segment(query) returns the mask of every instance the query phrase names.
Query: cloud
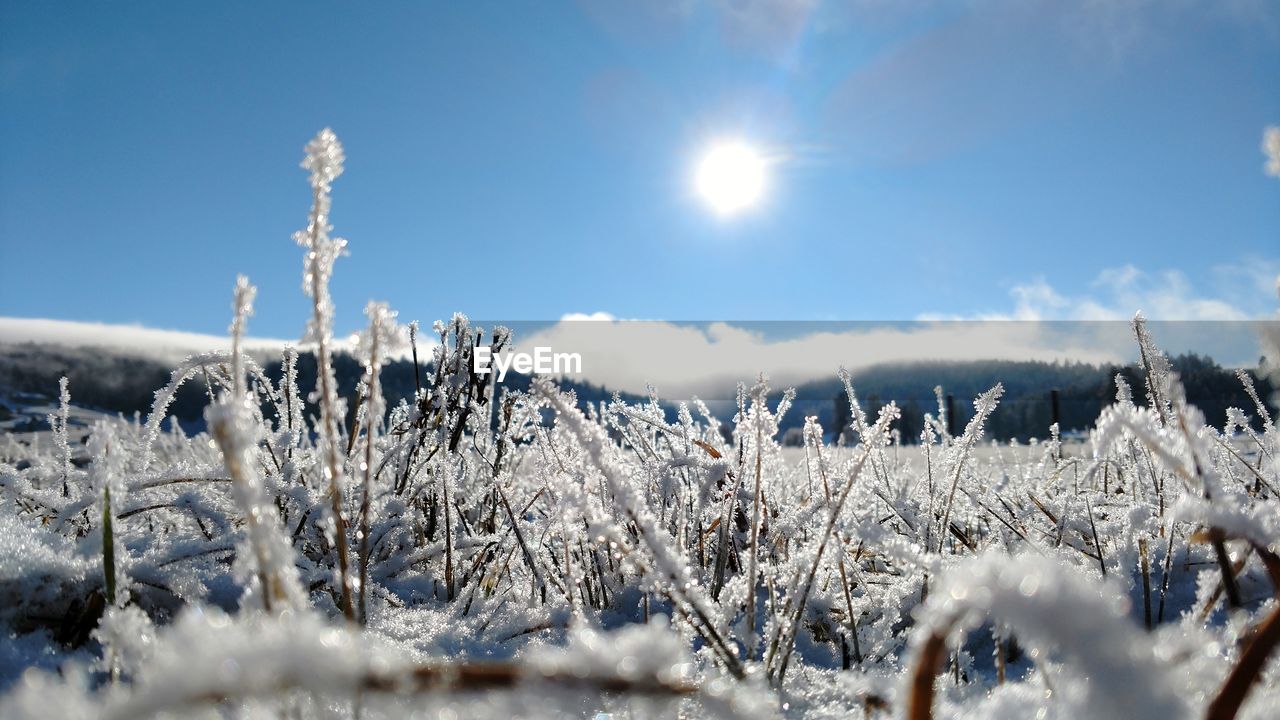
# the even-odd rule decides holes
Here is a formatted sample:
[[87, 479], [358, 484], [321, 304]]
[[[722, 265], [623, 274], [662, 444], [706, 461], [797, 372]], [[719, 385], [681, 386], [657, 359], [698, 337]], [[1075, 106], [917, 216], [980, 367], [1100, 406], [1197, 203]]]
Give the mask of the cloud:
[[560, 318], [560, 322], [575, 321], [613, 321], [617, 319], [610, 313], [599, 311], [588, 314], [584, 313], [567, 313]]
[[1263, 152], [1267, 159], [1264, 169], [1267, 175], [1280, 178], [1280, 127], [1274, 126], [1268, 126], [1264, 132], [1262, 147]]
[[[163, 360], [176, 361], [190, 354], [215, 350], [230, 350], [231, 342], [229, 337], [143, 327], [139, 325], [120, 325], [47, 319], [0, 317], [0, 344], [33, 343], [61, 345], [71, 347], [99, 347], [140, 353]], [[278, 351], [291, 341], [252, 337], [244, 340], [246, 350]]]
[[[877, 364], [927, 361], [1020, 360], [1106, 362], [1129, 362], [1137, 356], [1128, 321], [1139, 308], [1152, 320], [1152, 333], [1167, 353], [1200, 352], [1229, 365], [1250, 365], [1259, 358], [1258, 320], [1270, 318], [1263, 329], [1277, 330], [1274, 279], [1280, 267], [1274, 260], [1255, 260], [1210, 269], [1212, 292], [1199, 291], [1183, 273], [1170, 270], [1147, 272], [1130, 265], [1102, 270], [1084, 294], [1064, 294], [1041, 278], [1013, 286], [1009, 293], [1011, 309], [962, 318], [930, 316], [911, 322], [682, 322], [621, 320], [607, 312], [567, 313], [557, 322], [517, 333], [514, 351], [531, 352], [535, 346], [582, 356], [582, 378], [619, 390], [643, 393], [651, 383], [670, 399], [698, 394], [708, 401], [731, 398], [735, 384], [765, 373], [780, 387], [832, 376], [841, 365], [854, 371]], [[227, 337], [127, 326], [34, 319], [0, 318], [0, 343], [31, 342], [118, 347], [174, 360], [192, 352], [229, 348]], [[258, 338], [247, 341], [250, 348], [277, 351], [286, 341]]]
[[[106, 349], [129, 355], [141, 355], [158, 361], [176, 364], [189, 355], [213, 351], [231, 351], [230, 335], [212, 335], [174, 330], [151, 328], [136, 324], [113, 324], [32, 318], [0, 317], [0, 345], [27, 343]], [[284, 347], [289, 345], [304, 353], [314, 346], [298, 340], [258, 337], [245, 337], [242, 345], [245, 351], [259, 357], [278, 359]], [[336, 351], [359, 355], [360, 332], [334, 336], [330, 346]], [[392, 359], [404, 359], [412, 356], [407, 341], [407, 326], [399, 328], [404, 340], [393, 345], [389, 352], [384, 346], [383, 355]], [[429, 332], [418, 337], [418, 351], [428, 355], [439, 343]]]
[[1150, 319], [1174, 321], [1236, 321], [1280, 318], [1273, 288], [1280, 270], [1280, 263], [1271, 260], [1255, 259], [1246, 263], [1222, 265], [1211, 269], [1212, 294], [1205, 294], [1195, 288], [1186, 275], [1176, 269], [1149, 273], [1130, 265], [1102, 270], [1092, 284], [1088, 294], [1069, 297], [1062, 295], [1042, 278], [1014, 286], [1010, 293], [1016, 304], [1012, 313], [982, 315], [982, 319], [1049, 320], [1126, 320], [1139, 310]]
[[588, 323], [564, 321], [516, 340], [516, 351], [530, 352], [539, 346], [582, 355], [582, 377], [615, 389], [642, 393], [650, 383], [668, 397], [685, 397], [697, 393], [706, 398], [729, 398], [737, 381], [751, 380], [763, 371], [778, 385], [789, 385], [834, 375], [840, 366], [856, 369], [889, 362], [1006, 359], [1117, 362], [1128, 358], [1129, 331], [1126, 323], [1109, 323], [1107, 328], [1073, 327], [1043, 323], [956, 321], [884, 324], [860, 322], [845, 323], [775, 322], [745, 326], [722, 322], [678, 323], [655, 321], [608, 321]]
[[883, 363], [925, 361], [1013, 360], [1127, 362], [1136, 358], [1129, 320], [1140, 309], [1152, 323], [1153, 334], [1168, 353], [1199, 352], [1231, 365], [1251, 364], [1259, 357], [1258, 320], [1277, 317], [1272, 286], [1279, 267], [1274, 261], [1256, 260], [1212, 269], [1216, 294], [1203, 294], [1179, 271], [1146, 272], [1130, 265], [1102, 270], [1084, 295], [1065, 295], [1041, 278], [1013, 286], [1009, 293], [1013, 309], [968, 317], [926, 316], [909, 323], [840, 322], [692, 323], [616, 320], [607, 313], [565, 315], [560, 322], [516, 339], [516, 350], [530, 352], [537, 346], [582, 354], [583, 377], [614, 389], [642, 392], [652, 383], [667, 397], [730, 397], [735, 384], [766, 372], [778, 386], [831, 376], [842, 365], [853, 370]]

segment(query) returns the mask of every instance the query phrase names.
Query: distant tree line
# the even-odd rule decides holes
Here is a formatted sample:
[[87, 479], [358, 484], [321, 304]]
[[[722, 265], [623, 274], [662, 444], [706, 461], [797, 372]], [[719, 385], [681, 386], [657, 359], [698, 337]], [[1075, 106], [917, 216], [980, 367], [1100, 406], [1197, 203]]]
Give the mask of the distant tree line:
[[[172, 367], [155, 359], [103, 348], [74, 348], [56, 345], [26, 343], [0, 346], [0, 394], [27, 393], [53, 399], [57, 396], [59, 378], [68, 376], [73, 403], [82, 407], [129, 416], [137, 413], [144, 417], [150, 412], [155, 392], [168, 384]], [[198, 376], [180, 388], [169, 412], [190, 432], [204, 429], [203, 412], [209, 401], [210, 389]], [[412, 401], [417, 385], [413, 361], [401, 360], [388, 364], [381, 373], [382, 387], [389, 407], [395, 407], [401, 400]], [[353, 356], [340, 353], [334, 356], [333, 365], [338, 387], [348, 400], [348, 412], [353, 412], [356, 390], [364, 370]], [[300, 354], [298, 360], [298, 382], [307, 405], [306, 412], [315, 413], [317, 408], [306, 398], [316, 383], [316, 357], [310, 352]], [[600, 385], [584, 382], [565, 382], [576, 392], [580, 404], [595, 404], [612, 399], [613, 392]], [[501, 387], [510, 390], [528, 390], [531, 377], [514, 372], [508, 373]], [[278, 385], [282, 374], [282, 361], [268, 360], [263, 367], [264, 374]], [[424, 379], [430, 377], [430, 365], [418, 369]], [[622, 394], [629, 402], [637, 399], [636, 395]], [[9, 412], [0, 402], [0, 414]]]
[[[1047, 437], [1052, 419], [1050, 390], [1058, 389], [1061, 430], [1088, 430], [1103, 408], [1115, 401], [1115, 375], [1126, 377], [1138, 404], [1146, 403], [1142, 371], [1135, 366], [1028, 361], [943, 362], [939, 361], [880, 365], [858, 371], [852, 380], [861, 405], [873, 417], [887, 402], [895, 401], [904, 412], [894, 427], [903, 443], [916, 443], [923, 428], [924, 413], [938, 414], [935, 386], [953, 397], [954, 425], [960, 430], [972, 415], [972, 398], [1001, 381], [1006, 392], [988, 425], [988, 436], [1003, 440]], [[154, 393], [168, 383], [171, 367], [154, 359], [108, 350], [32, 344], [0, 345], [0, 391], [31, 393], [56, 398], [59, 377], [68, 376], [74, 404], [93, 409], [145, 416], [150, 410]], [[1221, 427], [1228, 407], [1238, 407], [1250, 416], [1258, 415], [1233, 370], [1225, 369], [1207, 357], [1187, 353], [1171, 359], [1191, 402], [1202, 410], [1211, 424]], [[799, 443], [805, 416], [816, 416], [832, 440], [851, 428], [848, 402], [840, 381], [834, 377], [797, 386], [795, 404], [779, 426], [788, 442]], [[170, 411], [190, 431], [203, 429], [203, 411], [209, 400], [209, 388], [198, 378], [181, 388]], [[409, 359], [390, 363], [381, 374], [383, 388], [390, 406], [413, 399], [416, 386], [414, 365]], [[338, 353], [333, 362], [338, 385], [352, 407], [362, 369], [352, 356]], [[563, 385], [575, 391], [581, 406], [611, 400], [614, 391], [588, 382], [563, 381]], [[299, 385], [307, 392], [316, 382], [315, 356], [304, 352], [298, 362]], [[530, 377], [510, 372], [501, 387], [511, 390], [528, 390]], [[1268, 401], [1276, 389], [1255, 371], [1250, 371], [1261, 397]], [[266, 362], [264, 373], [278, 384], [281, 374], [280, 360]], [[663, 404], [670, 421], [675, 419], [675, 403]], [[721, 420], [725, 431], [731, 427], [732, 408]], [[639, 396], [623, 393], [633, 403]], [[419, 369], [428, 378], [428, 367]]]
[[[895, 401], [904, 412], [895, 425], [904, 443], [916, 442], [923, 429], [923, 413], [939, 416], [935, 387], [941, 386], [944, 398], [951, 396], [952, 423], [959, 432], [973, 415], [972, 398], [1001, 381], [1006, 392], [987, 426], [987, 435], [1000, 440], [1046, 438], [1053, 420], [1051, 392], [1057, 390], [1061, 432], [1090, 430], [1103, 408], [1115, 402], [1117, 374], [1127, 380], [1137, 404], [1146, 405], [1144, 372], [1136, 365], [1065, 363], [1030, 361], [983, 361], [958, 363], [934, 362], [873, 367], [859, 372], [853, 382], [863, 408], [873, 417], [886, 402]], [[1170, 359], [1185, 389], [1188, 401], [1200, 409], [1209, 423], [1220, 428], [1225, 422], [1227, 408], [1238, 407], [1261, 429], [1257, 411], [1234, 370], [1221, 367], [1209, 357], [1186, 353]], [[823, 427], [833, 429], [832, 436], [848, 432], [851, 422], [848, 399], [838, 380], [810, 384], [797, 390], [798, 398], [814, 398], [804, 405], [818, 410], [819, 420], [830, 419]], [[1265, 376], [1252, 369], [1247, 370], [1264, 402], [1269, 402], [1276, 390]], [[823, 412], [813, 400], [823, 396], [829, 409]]]

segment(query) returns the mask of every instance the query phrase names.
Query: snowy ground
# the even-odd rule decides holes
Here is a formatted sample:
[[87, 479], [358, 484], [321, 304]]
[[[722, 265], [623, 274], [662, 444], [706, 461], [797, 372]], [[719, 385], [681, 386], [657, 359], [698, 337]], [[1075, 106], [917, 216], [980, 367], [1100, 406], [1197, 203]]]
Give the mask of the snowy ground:
[[[658, 409], [617, 404], [583, 416], [549, 386], [502, 404], [512, 420], [496, 438], [468, 433], [453, 453], [417, 410], [401, 407], [383, 424], [342, 439], [349, 575], [365, 567], [367, 591], [352, 576], [354, 625], [346, 620], [319, 433], [292, 431], [287, 377], [278, 388], [259, 388], [262, 411], [246, 408], [250, 493], [210, 435], [186, 436], [68, 406], [65, 436], [58, 406], [27, 405], [23, 413], [54, 414], [54, 432], [6, 435], [0, 443], [0, 580], [7, 639], [0, 648], [1, 715], [12, 717], [56, 716], [123, 717], [166, 711], [278, 709], [303, 715], [397, 716], [409, 709], [474, 716], [698, 715], [815, 717], [901, 715], [913, 701], [911, 675], [938, 661], [934, 713], [940, 717], [1094, 717], [1121, 704], [1138, 717], [1199, 714], [1241, 655], [1249, 629], [1275, 609], [1263, 562], [1275, 530], [1276, 434], [1175, 429], [1154, 412], [1117, 404], [1091, 443], [1002, 445], [980, 442], [981, 418], [956, 439], [934, 434], [928, 446], [886, 446], [873, 426], [855, 447], [825, 448], [815, 427], [808, 448], [784, 448], [773, 439], [781, 409], [750, 399], [730, 445], [705, 421], [667, 425]], [[1225, 530], [1240, 608], [1230, 612], [1204, 526]], [[373, 457], [368, 550], [360, 542], [364, 457]], [[1259, 718], [1276, 688], [1264, 673], [1241, 716]], [[1195, 426], [1196, 412], [1174, 401], [1168, 411]], [[948, 639], [937, 656], [928, 655], [930, 634]], [[108, 574], [114, 578], [115, 602], [104, 599]], [[113, 518], [109, 544], [103, 522], [104, 504]], [[243, 508], [257, 506], [256, 528]]]

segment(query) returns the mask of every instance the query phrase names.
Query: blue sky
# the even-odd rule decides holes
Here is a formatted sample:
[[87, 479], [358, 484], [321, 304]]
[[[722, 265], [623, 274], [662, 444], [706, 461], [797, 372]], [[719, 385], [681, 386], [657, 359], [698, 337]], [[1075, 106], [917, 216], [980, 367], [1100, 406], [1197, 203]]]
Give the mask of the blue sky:
[[[765, 1], [380, 3], [0, 2], [0, 19], [0, 315], [128, 323], [209, 333], [225, 330], [235, 274], [245, 272], [260, 288], [252, 333], [281, 338], [302, 334], [307, 302], [300, 290], [301, 253], [289, 236], [305, 223], [309, 196], [300, 148], [321, 127], [332, 126], [347, 147], [347, 172], [335, 183], [334, 233], [351, 241], [333, 279], [339, 329], [358, 327], [366, 300], [387, 300], [407, 319], [431, 320], [459, 310], [478, 318], [552, 320], [577, 312], [650, 319], [799, 320], [891, 320], [924, 317], [1094, 317], [1144, 310], [1157, 317], [1257, 317], [1276, 312], [1275, 277], [1280, 270], [1280, 180], [1263, 174], [1262, 129], [1280, 123], [1280, 2], [880, 2]], [[762, 205], [730, 220], [712, 215], [691, 191], [692, 165], [707, 144], [727, 136], [747, 138], [771, 158], [769, 190]]]

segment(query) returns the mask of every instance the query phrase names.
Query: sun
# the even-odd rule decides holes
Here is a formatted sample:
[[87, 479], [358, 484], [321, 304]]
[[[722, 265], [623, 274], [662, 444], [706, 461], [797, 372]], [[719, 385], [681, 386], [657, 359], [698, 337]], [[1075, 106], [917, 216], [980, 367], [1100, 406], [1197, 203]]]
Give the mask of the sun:
[[709, 147], [698, 161], [695, 173], [695, 189], [704, 202], [718, 215], [727, 217], [736, 214], [757, 204], [765, 192], [767, 168], [765, 159], [755, 148], [739, 140], [717, 142]]

